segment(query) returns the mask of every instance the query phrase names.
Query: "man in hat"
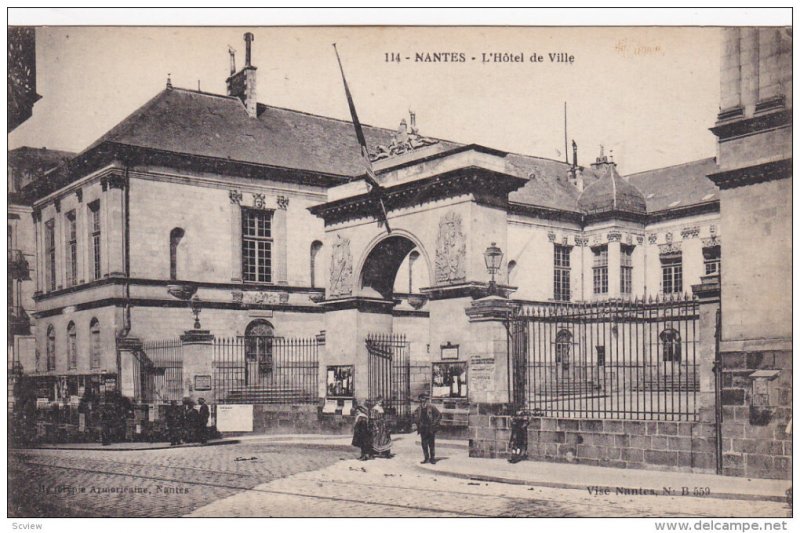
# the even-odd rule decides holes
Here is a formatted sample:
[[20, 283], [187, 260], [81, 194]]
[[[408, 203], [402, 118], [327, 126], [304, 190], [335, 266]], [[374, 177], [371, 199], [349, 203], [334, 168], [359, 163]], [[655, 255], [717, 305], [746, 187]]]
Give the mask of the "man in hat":
[[207, 426], [210, 415], [209, 408], [204, 398], [198, 398], [199, 408], [198, 423], [197, 432], [198, 438], [201, 443], [206, 443], [207, 439]]
[[361, 449], [361, 453], [359, 460], [365, 461], [372, 458], [372, 440], [369, 426], [368, 409], [364, 406], [358, 406], [356, 410], [356, 421], [354, 427], [352, 445]]
[[418, 396], [420, 406], [414, 411], [414, 418], [417, 428], [417, 432], [420, 436], [424, 457], [422, 464], [428, 463], [432, 464], [436, 464], [435, 453], [435, 434], [438, 429], [441, 418], [441, 414], [437, 408], [430, 404], [428, 394], [424, 393]]

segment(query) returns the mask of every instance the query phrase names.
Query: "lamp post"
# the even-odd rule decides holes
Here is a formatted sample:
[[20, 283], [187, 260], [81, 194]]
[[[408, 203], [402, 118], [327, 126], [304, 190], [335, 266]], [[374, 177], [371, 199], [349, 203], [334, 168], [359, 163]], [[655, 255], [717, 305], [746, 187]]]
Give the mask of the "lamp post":
[[500, 268], [503, 257], [503, 252], [493, 241], [484, 253], [486, 267], [491, 277], [489, 288], [490, 295], [495, 295], [497, 292], [497, 286], [495, 277]]

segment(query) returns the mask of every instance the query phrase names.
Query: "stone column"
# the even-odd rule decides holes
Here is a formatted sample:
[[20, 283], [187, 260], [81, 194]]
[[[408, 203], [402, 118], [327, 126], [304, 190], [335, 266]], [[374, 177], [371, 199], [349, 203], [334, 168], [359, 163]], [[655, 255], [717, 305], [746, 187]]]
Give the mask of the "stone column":
[[280, 285], [287, 285], [287, 250], [288, 246], [287, 237], [287, 211], [285, 207], [279, 208], [274, 212], [273, 225], [273, 242], [274, 246], [273, 255], [273, 283]]
[[241, 207], [242, 193], [236, 190], [229, 190], [231, 230], [230, 236], [231, 248], [231, 282], [242, 282], [242, 257], [241, 246], [242, 218]]
[[125, 275], [124, 260], [124, 239], [125, 235], [124, 204], [124, 199], [126, 183], [122, 176], [114, 175], [107, 179], [107, 191], [105, 195], [105, 203], [106, 223], [104, 229], [107, 245], [107, 274], [111, 277], [120, 277]]
[[186, 330], [181, 337], [183, 356], [183, 396], [192, 399], [195, 403], [201, 396], [210, 404], [215, 403], [215, 399], [212, 380], [212, 362], [214, 337], [209, 330], [199, 329]]
[[622, 236], [621, 232], [615, 231], [608, 234], [608, 263], [607, 267], [608, 271], [608, 298], [621, 298], [621, 245], [620, 241]]
[[136, 389], [135, 380], [136, 374], [135, 370], [137, 363], [137, 353], [142, 350], [142, 344], [141, 340], [135, 337], [126, 337], [117, 339], [117, 348], [119, 355], [120, 366], [119, 373], [119, 385], [122, 396], [129, 398], [134, 398]]

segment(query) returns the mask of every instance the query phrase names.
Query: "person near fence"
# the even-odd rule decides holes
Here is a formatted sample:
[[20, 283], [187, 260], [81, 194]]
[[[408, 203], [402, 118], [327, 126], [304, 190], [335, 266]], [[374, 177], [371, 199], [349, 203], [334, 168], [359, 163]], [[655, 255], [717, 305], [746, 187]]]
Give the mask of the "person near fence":
[[374, 455], [380, 456], [386, 458], [391, 458], [391, 453], [392, 441], [383, 406], [383, 398], [379, 396], [370, 410], [369, 414], [370, 426], [370, 430], [372, 441], [372, 451]]
[[435, 451], [435, 434], [438, 430], [441, 419], [441, 414], [437, 408], [430, 404], [429, 396], [424, 393], [419, 395], [420, 406], [415, 411], [413, 417], [416, 426], [417, 432], [420, 436], [424, 457], [422, 464], [428, 463], [432, 464], [436, 464]]
[[372, 443], [371, 434], [369, 426], [369, 422], [368, 409], [363, 406], [358, 406], [356, 410], [356, 420], [354, 425], [352, 445], [361, 449], [361, 456], [357, 459], [364, 461], [372, 458]]
[[186, 443], [197, 442], [197, 432], [199, 420], [199, 413], [194, 407], [194, 402], [190, 399], [186, 399], [184, 402], [185, 409], [184, 414], [184, 432], [185, 434], [184, 439]]
[[529, 423], [529, 419], [521, 408], [511, 419], [511, 436], [509, 442], [509, 448], [511, 455], [509, 462], [513, 464], [521, 461], [527, 458], [527, 453], [528, 441], [527, 430]]
[[206, 443], [208, 436], [207, 426], [210, 415], [209, 408], [204, 398], [199, 398], [198, 401], [199, 405], [198, 414], [197, 436], [200, 443]]
[[183, 413], [181, 408], [174, 399], [172, 400], [166, 410], [166, 416], [167, 430], [169, 437], [171, 446], [177, 445], [181, 443]]

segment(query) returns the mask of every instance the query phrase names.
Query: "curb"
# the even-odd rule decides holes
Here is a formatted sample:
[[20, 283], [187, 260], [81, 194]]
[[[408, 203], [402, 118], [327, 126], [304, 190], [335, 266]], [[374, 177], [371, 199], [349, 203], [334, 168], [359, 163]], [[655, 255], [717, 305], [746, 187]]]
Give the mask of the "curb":
[[90, 447], [62, 446], [39, 446], [28, 448], [15, 448], [18, 450], [59, 450], [82, 451], [145, 451], [171, 449], [178, 449], [198, 447], [203, 447], [227, 445], [241, 443], [237, 438], [232, 440], [210, 441], [204, 444], [198, 443], [183, 444], [174, 446], [168, 445], [163, 445], [151, 447], [110, 447], [99, 445]]
[[[573, 483], [538, 480], [527, 480], [477, 474], [469, 474], [444, 470], [438, 470], [433, 467], [426, 467], [419, 465], [414, 465], [416, 469], [429, 473], [434, 472], [444, 476], [462, 479], [477, 481], [501, 483], [514, 485], [533, 486], [552, 488], [579, 490], [586, 490], [586, 485], [580, 485]], [[786, 503], [786, 496], [749, 494], [725, 493], [714, 493], [702, 498], [709, 499], [731, 500], [764, 501]]]

